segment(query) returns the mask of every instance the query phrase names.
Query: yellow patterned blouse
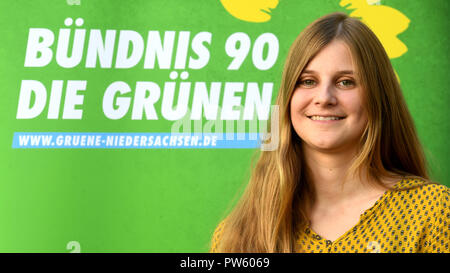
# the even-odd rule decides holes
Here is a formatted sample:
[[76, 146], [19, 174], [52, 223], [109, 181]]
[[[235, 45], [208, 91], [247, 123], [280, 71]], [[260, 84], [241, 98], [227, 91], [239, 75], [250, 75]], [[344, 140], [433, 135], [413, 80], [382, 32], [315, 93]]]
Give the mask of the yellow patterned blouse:
[[[396, 184], [394, 188], [384, 193], [373, 206], [360, 215], [360, 220], [356, 225], [334, 241], [327, 240], [322, 238], [306, 225], [301, 228], [297, 242], [298, 252], [319, 253], [340, 253], [344, 252], [353, 253], [362, 253], [373, 252], [389, 253], [398, 252], [404, 253], [421, 252], [450, 252], [449, 245], [450, 238], [449, 234], [450, 216], [449, 201], [450, 189], [444, 185], [434, 184], [427, 184], [423, 180], [404, 179]], [[225, 221], [222, 221], [215, 230], [211, 244], [210, 252], [217, 252]]]

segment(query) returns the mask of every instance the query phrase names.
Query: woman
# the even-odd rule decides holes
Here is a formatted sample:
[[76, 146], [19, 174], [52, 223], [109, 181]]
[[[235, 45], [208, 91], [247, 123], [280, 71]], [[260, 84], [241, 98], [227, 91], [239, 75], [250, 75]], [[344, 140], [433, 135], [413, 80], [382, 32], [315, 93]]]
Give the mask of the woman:
[[334, 13], [318, 19], [306, 28], [292, 45], [286, 61], [277, 102], [280, 108], [279, 131], [279, 148], [274, 151], [263, 151], [254, 169], [246, 190], [236, 207], [217, 227], [213, 236], [211, 252], [449, 252], [449, 188], [429, 181], [425, 159], [413, 122], [406, 105], [396, 76], [384, 49], [374, 34], [363, 23], [342, 13]]

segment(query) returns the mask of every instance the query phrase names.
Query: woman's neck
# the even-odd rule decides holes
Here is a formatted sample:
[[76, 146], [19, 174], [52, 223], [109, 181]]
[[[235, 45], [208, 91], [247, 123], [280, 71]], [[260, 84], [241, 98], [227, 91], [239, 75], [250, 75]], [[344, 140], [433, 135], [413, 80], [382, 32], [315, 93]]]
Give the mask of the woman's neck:
[[[372, 183], [366, 183], [369, 181], [364, 181], [357, 175], [352, 175], [346, 176], [346, 173], [350, 167], [356, 155], [356, 149], [336, 152], [327, 152], [316, 150], [304, 144], [303, 149], [305, 162], [308, 167], [309, 173], [308, 177], [314, 188], [315, 195], [314, 198], [314, 207], [325, 208], [339, 206], [344, 206], [350, 203], [354, 200], [360, 199], [372, 194], [378, 194], [382, 188], [376, 186]], [[366, 177], [364, 171], [361, 177]]]

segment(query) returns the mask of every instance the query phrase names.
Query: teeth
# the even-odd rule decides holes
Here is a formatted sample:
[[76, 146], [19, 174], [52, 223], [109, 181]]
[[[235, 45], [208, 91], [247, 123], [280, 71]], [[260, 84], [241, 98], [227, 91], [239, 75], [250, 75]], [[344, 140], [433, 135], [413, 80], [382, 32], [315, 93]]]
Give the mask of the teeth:
[[312, 116], [311, 119], [314, 120], [338, 120], [343, 119], [339, 117], [335, 117], [329, 116], [330, 117], [317, 116]]

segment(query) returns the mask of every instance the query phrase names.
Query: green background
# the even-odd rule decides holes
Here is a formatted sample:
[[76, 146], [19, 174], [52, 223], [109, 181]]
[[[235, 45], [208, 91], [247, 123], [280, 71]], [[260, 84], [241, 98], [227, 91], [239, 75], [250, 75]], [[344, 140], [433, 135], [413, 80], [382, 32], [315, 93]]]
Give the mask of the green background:
[[[84, 67], [85, 53], [80, 66], [68, 69], [59, 67], [53, 58], [49, 65], [39, 68], [23, 67], [29, 28], [48, 28], [54, 32], [56, 42], [58, 30], [64, 27], [64, 18], [83, 18], [88, 37], [89, 29], [135, 30], [145, 38], [149, 30], [189, 30], [192, 35], [202, 31], [212, 32], [211, 58], [206, 68], [190, 72], [189, 81], [274, 82], [273, 102], [279, 86], [283, 63], [290, 45], [303, 28], [318, 17], [334, 11], [350, 12], [339, 6], [339, 0], [309, 1], [282, 0], [272, 14], [271, 20], [264, 23], [250, 23], [236, 19], [225, 10], [219, 1], [182, 0], [146, 1], [82, 1], [80, 6], [69, 6], [66, 1], [34, 1], [2, 0], [0, 4], [0, 82], [2, 98], [0, 102], [0, 252], [68, 252], [66, 246], [69, 241], [79, 241], [82, 252], [207, 252], [213, 230], [240, 189], [248, 182], [251, 160], [256, 150], [249, 149], [12, 149], [13, 132], [169, 132], [172, 123], [163, 119], [155, 121], [131, 121], [131, 111], [121, 120], [108, 120], [102, 112], [101, 103], [105, 88], [113, 81], [125, 80], [133, 89], [136, 81], [154, 81], [162, 84], [169, 79], [170, 70], [147, 70], [142, 68], [143, 61], [131, 69], [88, 69]], [[386, 0], [381, 3], [398, 9], [411, 20], [409, 28], [398, 37], [409, 47], [407, 53], [391, 62], [401, 79], [401, 85], [431, 166], [432, 179], [450, 186], [449, 153], [449, 56], [449, 0], [418, 1], [404, 0]], [[87, 80], [82, 120], [47, 120], [45, 110], [38, 118], [27, 120], [16, 120], [20, 84], [23, 79], [40, 80], [49, 90], [52, 80]], [[258, 71], [248, 57], [239, 70], [230, 72], [226, 68], [232, 60], [225, 54], [224, 45], [227, 37], [235, 32], [246, 32], [253, 41], [261, 34], [269, 31], [278, 37], [280, 44], [278, 60], [272, 68], [266, 71]]]

